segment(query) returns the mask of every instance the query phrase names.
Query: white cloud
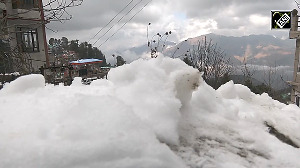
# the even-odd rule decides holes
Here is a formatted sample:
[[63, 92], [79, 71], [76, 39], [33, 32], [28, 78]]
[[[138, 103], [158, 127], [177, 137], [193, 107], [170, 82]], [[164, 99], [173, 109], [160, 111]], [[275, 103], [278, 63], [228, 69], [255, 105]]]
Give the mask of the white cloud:
[[[152, 23], [149, 30], [149, 36], [168, 31], [173, 32], [169, 39], [171, 41], [178, 42], [180, 40], [201, 35], [208, 33], [214, 33], [222, 35], [240, 36], [254, 34], [266, 34], [273, 35], [280, 38], [288, 36], [286, 31], [270, 31], [270, 11], [277, 9], [288, 10], [288, 8], [297, 8], [294, 1], [285, 3], [286, 7], [282, 7], [282, 0], [275, 0], [257, 1], [259, 0], [248, 1], [226, 0], [218, 2], [206, 0], [201, 1], [197, 0], [188, 0], [184, 1], [180, 0], [154, 0], [146, 7], [133, 19], [117, 33], [104, 44], [100, 49], [105, 53], [112, 50], [116, 51], [144, 44], [147, 42], [147, 25], [150, 21]], [[52, 23], [46, 25], [55, 30], [60, 30], [56, 34], [49, 31], [47, 37], [54, 37], [58, 38], [64, 36], [70, 39], [78, 39], [81, 41], [87, 41], [91, 38], [119, 12], [129, 1], [121, 1], [117, 0], [105, 1], [90, 0], [84, 1], [81, 6], [68, 9], [68, 11], [74, 18], [64, 24]], [[129, 8], [121, 13], [102, 33], [106, 31], [111, 25], [115, 25], [108, 34], [95, 45], [97, 47], [110, 36], [128, 20], [134, 14], [144, 6], [147, 1], [142, 1], [132, 12], [117, 24], [116, 21], [122, 16], [128, 12]], [[137, 3], [141, 0], [134, 0], [132, 5]], [[96, 39], [101, 35], [99, 34]], [[184, 17], [178, 17], [179, 15]]]
[[260, 15], [254, 14], [252, 15], [250, 15], [249, 19], [251, 23], [255, 25], [256, 26], [266, 26], [266, 27], [270, 25], [270, 17]]
[[207, 34], [213, 32], [213, 30], [217, 29], [217, 23], [216, 21], [212, 19], [206, 20], [192, 19], [188, 19], [186, 22], [186, 26], [182, 27], [184, 31], [180, 39], [182, 40], [193, 37], [199, 36], [205, 34]]

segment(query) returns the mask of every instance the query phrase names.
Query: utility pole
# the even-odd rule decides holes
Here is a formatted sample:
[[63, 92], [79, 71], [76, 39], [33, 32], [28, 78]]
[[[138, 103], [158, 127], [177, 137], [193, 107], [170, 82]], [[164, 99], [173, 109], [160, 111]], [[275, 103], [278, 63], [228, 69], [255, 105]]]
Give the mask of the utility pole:
[[47, 21], [45, 21], [44, 11], [43, 6], [42, 0], [39, 0], [39, 5], [40, 15], [42, 23], [43, 41], [44, 39], [44, 50], [46, 58], [46, 67], [49, 67], [50, 65], [48, 50], [48, 45], [46, 37], [45, 23], [46, 25]]
[[293, 81], [289, 82], [292, 86], [291, 97], [291, 103], [293, 104], [297, 104], [299, 107], [299, 95], [297, 94], [300, 94], [299, 92], [300, 84], [300, 73], [298, 73], [299, 71], [299, 61], [300, 43], [300, 31], [298, 31], [298, 12], [295, 8], [292, 12], [291, 24], [291, 28], [289, 34], [289, 38], [292, 39], [296, 39], [296, 45], [294, 62], [294, 66]]

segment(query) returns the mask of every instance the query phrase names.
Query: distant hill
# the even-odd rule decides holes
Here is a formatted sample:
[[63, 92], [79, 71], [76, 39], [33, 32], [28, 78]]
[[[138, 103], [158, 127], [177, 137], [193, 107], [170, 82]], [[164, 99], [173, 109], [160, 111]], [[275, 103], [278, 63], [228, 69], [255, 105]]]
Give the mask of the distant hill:
[[[263, 65], [274, 65], [276, 62], [276, 65], [293, 66], [295, 47], [295, 40], [288, 39], [284, 40], [268, 35], [253, 35], [238, 37], [218, 35], [212, 33], [188, 39], [177, 44], [177, 45], [173, 42], [168, 42], [166, 43], [168, 47], [163, 51], [164, 55], [172, 57], [184, 57], [188, 50], [193, 48], [195, 46], [206, 37], [207, 41], [211, 40], [215, 44], [223, 50], [227, 57], [231, 58], [231, 60], [234, 64], [239, 65], [245, 58], [248, 64]], [[138, 55], [139, 55], [150, 50], [146, 45], [136, 47], [128, 49]]]
[[222, 49], [228, 57], [230, 57], [233, 62], [237, 64], [242, 62], [245, 58], [248, 64], [263, 65], [273, 65], [276, 61], [276, 65], [293, 66], [295, 47], [295, 40], [286, 39], [286, 40], [279, 39], [269, 35], [254, 35], [238, 37], [217, 35], [210, 33], [212, 34], [203, 35], [198, 37], [190, 38], [172, 47], [165, 50], [164, 54], [170, 56], [174, 55], [175, 57], [182, 56], [190, 49], [197, 45], [199, 41], [203, 41], [205, 37], [207, 41], [212, 40], [212, 42]]
[[[131, 49], [127, 49], [131, 52], [133, 52], [138, 55], [142, 55], [143, 53], [148, 52], [150, 51], [149, 46], [148, 48], [147, 44], [145, 44], [140, 46], [129, 48]], [[177, 44], [174, 42], [166, 41], [165, 43], [166, 47], [165, 48], [172, 46], [174, 46]], [[160, 51], [162, 50], [160, 46], [159, 51]]]

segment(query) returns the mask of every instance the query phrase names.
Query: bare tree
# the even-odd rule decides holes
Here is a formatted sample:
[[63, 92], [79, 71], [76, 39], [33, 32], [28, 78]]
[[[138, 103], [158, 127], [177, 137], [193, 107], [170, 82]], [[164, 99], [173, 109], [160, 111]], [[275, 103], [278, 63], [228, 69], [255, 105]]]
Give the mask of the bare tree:
[[252, 79], [255, 73], [256, 73], [256, 70], [253, 65], [252, 67], [250, 63], [250, 65], [248, 64], [247, 63], [244, 58], [243, 65], [241, 67], [241, 71], [243, 75], [244, 85], [245, 85], [252, 90], [253, 90], [253, 86], [254, 88], [252, 81]]
[[158, 34], [153, 35], [151, 39], [149, 39], [149, 27], [151, 24], [152, 23], [148, 23], [147, 28], [147, 45], [150, 50], [151, 58], [156, 58], [159, 54], [159, 52], [163, 52], [164, 48], [165, 50], [167, 40], [170, 34], [171, 36], [172, 32], [173, 31], [168, 31], [162, 34], [160, 33], [156, 33]]
[[274, 83], [278, 81], [279, 76], [277, 74], [278, 68], [276, 64], [276, 61], [274, 65], [275, 66], [272, 66], [270, 65], [265, 68], [264, 66], [264, 81], [263, 81], [265, 85], [269, 87], [270, 88], [274, 88], [274, 86], [275, 88]]
[[206, 41], [206, 37], [205, 36], [204, 41], [199, 41], [197, 46], [193, 46], [192, 50], [187, 52], [185, 60], [188, 60], [193, 67], [198, 69], [201, 72], [203, 72], [203, 79], [207, 82], [209, 83], [215, 88], [219, 86], [221, 81], [222, 81], [222, 77], [226, 76], [230, 73], [231, 73], [233, 68], [232, 67], [230, 62], [230, 58], [227, 58], [223, 50], [220, 49], [217, 45], [217, 44], [212, 43], [212, 40]]

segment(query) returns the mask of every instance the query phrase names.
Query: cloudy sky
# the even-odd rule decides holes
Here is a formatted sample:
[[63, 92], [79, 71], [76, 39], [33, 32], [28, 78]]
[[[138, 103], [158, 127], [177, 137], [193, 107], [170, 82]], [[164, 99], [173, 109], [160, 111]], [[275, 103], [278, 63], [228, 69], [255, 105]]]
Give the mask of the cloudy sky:
[[[294, 0], [199, 0], [84, 0], [81, 6], [71, 8], [67, 9], [68, 13], [72, 15], [72, 19], [64, 23], [56, 22], [52, 22], [46, 27], [59, 32], [55, 33], [48, 29], [47, 34], [48, 39], [51, 37], [59, 38], [64, 36], [70, 39], [77, 39], [81, 41], [87, 41], [97, 47], [105, 53], [121, 52], [124, 49], [142, 45], [147, 43], [147, 26], [150, 22], [149, 33], [150, 38], [157, 33], [163, 33], [167, 31], [173, 31], [168, 40], [176, 42], [192, 37], [194, 37], [209, 33], [231, 36], [241, 36], [253, 34], [267, 34], [275, 36], [279, 38], [286, 38], [288, 35], [288, 30], [271, 30], [270, 25], [271, 10], [291, 10], [298, 7]], [[128, 5], [108, 26], [104, 26], [123, 9], [127, 4]], [[93, 38], [102, 27], [105, 27], [96, 37]], [[105, 31], [111, 28], [105, 36]], [[136, 15], [130, 22], [129, 20], [136, 14]], [[143, 8], [137, 15], [136, 13]], [[120, 29], [124, 24], [124, 28]], [[133, 11], [129, 12], [130, 8]]]

